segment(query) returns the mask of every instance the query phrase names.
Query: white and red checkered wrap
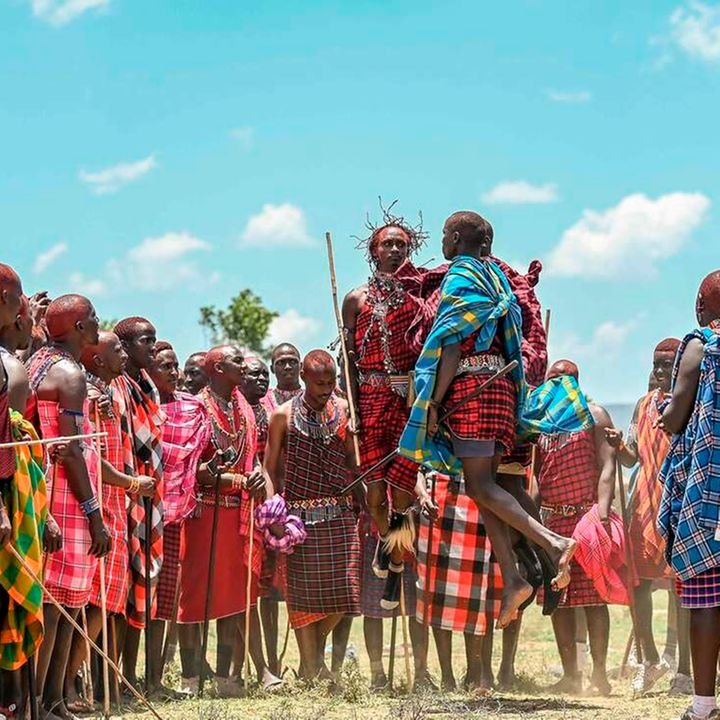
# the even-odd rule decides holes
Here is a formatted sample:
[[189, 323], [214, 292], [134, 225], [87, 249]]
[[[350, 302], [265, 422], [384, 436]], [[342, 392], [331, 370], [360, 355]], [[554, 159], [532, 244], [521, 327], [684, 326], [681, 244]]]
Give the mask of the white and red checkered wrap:
[[[296, 546], [306, 540], [307, 534], [304, 524], [300, 518], [287, 512], [287, 506], [284, 499], [281, 495], [277, 494], [267, 500], [255, 510], [255, 514], [257, 527], [262, 530], [266, 546], [285, 554], [291, 554]], [[276, 524], [285, 525], [285, 535], [281, 538], [277, 538], [270, 530], [270, 526]]]

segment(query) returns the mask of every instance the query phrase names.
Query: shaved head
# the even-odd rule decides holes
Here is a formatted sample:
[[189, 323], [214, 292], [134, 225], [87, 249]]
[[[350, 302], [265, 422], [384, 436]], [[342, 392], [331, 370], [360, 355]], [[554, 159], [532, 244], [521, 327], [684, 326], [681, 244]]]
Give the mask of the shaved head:
[[696, 306], [697, 310], [698, 320], [703, 327], [711, 322], [720, 318], [720, 270], [716, 270], [705, 277], [700, 286], [698, 293]]
[[218, 366], [223, 364], [228, 358], [234, 355], [238, 355], [242, 356], [242, 353], [237, 346], [230, 344], [223, 344], [212, 348], [205, 354], [204, 365], [205, 372], [210, 377], [218, 374]]
[[573, 362], [566, 359], [562, 359], [553, 364], [548, 371], [547, 376], [547, 380], [563, 376], [569, 376], [573, 377], [577, 380], [579, 380], [579, 367]]
[[672, 338], [666, 338], [659, 343], [655, 348], [654, 353], [671, 353], [675, 355], [681, 343], [680, 339]]
[[4, 264], [0, 264], [0, 328], [7, 327], [14, 323], [20, 309], [22, 290], [21, 280], [15, 271], [9, 266]]
[[15, 272], [13, 268], [8, 265], [0, 263], [0, 289], [12, 288], [17, 289], [21, 289], [21, 281], [19, 275]]
[[91, 301], [82, 295], [68, 294], [57, 298], [49, 304], [45, 319], [47, 329], [50, 339], [57, 341], [61, 341], [67, 338], [77, 328], [77, 324], [84, 322], [95, 312]]
[[89, 372], [102, 377], [106, 380], [113, 379], [121, 374], [125, 364], [127, 356], [118, 337], [114, 332], [106, 331], [99, 331], [98, 336], [98, 342], [83, 349], [80, 360], [83, 365]]
[[321, 349], [317, 349], [308, 353], [305, 357], [302, 365], [303, 373], [312, 372], [316, 372], [331, 371], [336, 372], [336, 366], [335, 361], [331, 355], [326, 351]]
[[137, 316], [133, 316], [124, 319], [118, 322], [114, 329], [115, 334], [124, 342], [132, 342], [138, 336], [145, 326], [150, 326], [154, 328], [153, 324], [145, 318]]
[[493, 237], [493, 229], [490, 223], [478, 213], [471, 211], [460, 211], [452, 214], [447, 220], [446, 225], [449, 231], [459, 233], [461, 239], [474, 243], [479, 244], [486, 238], [492, 241]]
[[275, 361], [276, 357], [279, 355], [288, 353], [293, 354], [300, 360], [300, 352], [293, 344], [285, 342], [278, 345], [272, 350], [271, 357], [271, 363]]

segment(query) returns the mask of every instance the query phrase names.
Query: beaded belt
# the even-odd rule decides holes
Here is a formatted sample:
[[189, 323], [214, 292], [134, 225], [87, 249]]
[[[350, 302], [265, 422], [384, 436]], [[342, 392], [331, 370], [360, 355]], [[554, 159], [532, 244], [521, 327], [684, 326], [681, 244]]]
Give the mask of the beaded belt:
[[410, 375], [406, 374], [399, 374], [395, 375], [377, 371], [371, 371], [366, 373], [359, 373], [359, 383], [373, 387], [389, 387], [401, 394], [405, 394], [410, 380]]
[[[241, 505], [241, 497], [233, 495], [224, 495], [222, 494], [218, 496], [218, 506], [225, 508], [239, 508]], [[201, 494], [203, 493], [197, 495], [197, 500], [200, 504], [213, 507], [215, 504], [215, 498], [214, 494]]]
[[352, 499], [348, 496], [335, 497], [313, 498], [305, 500], [286, 501], [288, 512], [292, 514], [298, 515], [305, 525], [313, 525], [335, 519], [352, 507]]
[[586, 513], [593, 505], [593, 503], [584, 503], [577, 505], [541, 505], [541, 511], [549, 515], [555, 515], [563, 517], [571, 517]]
[[480, 354], [461, 359], [455, 376], [468, 373], [482, 373], [493, 374], [503, 369], [507, 363], [501, 355], [493, 354]]

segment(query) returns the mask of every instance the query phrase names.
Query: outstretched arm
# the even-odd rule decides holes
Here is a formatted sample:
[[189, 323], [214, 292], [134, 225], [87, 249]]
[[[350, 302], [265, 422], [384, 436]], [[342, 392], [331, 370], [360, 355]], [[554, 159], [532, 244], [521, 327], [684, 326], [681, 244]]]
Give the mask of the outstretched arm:
[[704, 350], [702, 342], [698, 339], [692, 339], [686, 346], [681, 358], [678, 373], [671, 400], [664, 412], [662, 418], [662, 424], [667, 431], [674, 434], [680, 433], [684, 431], [691, 416], [695, 402], [700, 378], [700, 371]]
[[[629, 437], [627, 443], [623, 442], [623, 432], [615, 427], [605, 428], [605, 437], [608, 444], [615, 450], [617, 455], [624, 467], [630, 468], [634, 466], [639, 460], [637, 444], [637, 439]], [[632, 425], [637, 427], [639, 413], [640, 401], [638, 401], [633, 412]]]
[[591, 410], [596, 425], [593, 430], [598, 470], [598, 508], [600, 518], [604, 525], [608, 524], [614, 493], [615, 485], [616, 455], [615, 450], [607, 443], [605, 435], [607, 430], [613, 427], [612, 421], [609, 415], [602, 407], [592, 405]]

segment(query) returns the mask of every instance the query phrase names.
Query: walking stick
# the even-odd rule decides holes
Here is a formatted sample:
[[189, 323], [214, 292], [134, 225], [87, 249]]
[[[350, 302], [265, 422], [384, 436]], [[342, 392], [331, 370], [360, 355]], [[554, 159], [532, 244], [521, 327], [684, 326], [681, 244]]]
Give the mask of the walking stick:
[[413, 681], [410, 658], [409, 628], [405, 602], [404, 578], [401, 578], [400, 595], [400, 603], [402, 626], [403, 644], [403, 648], [405, 664], [407, 689], [408, 693], [412, 692], [413, 685]]
[[[102, 620], [101, 633], [102, 648], [104, 653], [108, 655], [108, 629], [107, 606], [106, 578], [105, 574], [106, 564], [105, 558], [100, 558], [99, 563], [100, 595], [101, 599], [101, 616]], [[104, 516], [104, 506], [102, 472], [102, 451], [100, 437], [95, 437], [95, 447], [97, 459], [97, 471], [98, 497], [101, 516]], [[103, 674], [103, 713], [106, 718], [110, 718], [110, 691], [109, 668], [107, 661], [103, 660], [102, 670]], [[100, 421], [99, 412], [96, 406], [95, 411], [95, 428], [100, 429]]]
[[393, 692], [395, 661], [395, 655], [397, 631], [397, 607], [393, 611], [391, 627], [391, 631], [390, 650], [388, 670], [388, 686], [390, 691]]
[[28, 692], [30, 708], [30, 720], [39, 720], [39, 713], [37, 693], [36, 669], [35, 667], [36, 657], [32, 656], [26, 663], [27, 671]]
[[145, 691], [149, 694], [152, 688], [151, 684], [152, 680], [151, 666], [152, 662], [152, 646], [151, 641], [152, 637], [151, 624], [152, 603], [151, 564], [152, 504], [152, 498], [148, 497], [144, 499], [145, 509], [145, 516], [144, 520], [145, 532], [145, 576], [144, 580], [145, 588]]
[[[434, 526], [434, 520], [432, 514], [428, 519], [428, 537], [426, 545], [426, 560], [423, 590], [423, 651], [425, 655], [425, 659], [424, 666], [427, 667], [427, 659], [429, 655], [429, 639], [430, 635], [429, 631], [430, 611], [431, 596], [430, 589], [431, 571], [432, 545]], [[436, 487], [437, 473], [431, 472], [431, 499], [433, 506], [435, 505], [436, 493]]]
[[208, 573], [208, 586], [206, 594], [204, 613], [203, 631], [201, 651], [201, 666], [200, 670], [198, 694], [201, 699], [203, 696], [204, 686], [206, 678], [206, 659], [208, 646], [209, 632], [209, 618], [211, 610], [213, 591], [215, 556], [216, 558], [216, 542], [219, 519], [219, 507], [220, 493], [221, 471], [216, 471], [215, 476], [214, 501]]
[[88, 632], [87, 619], [85, 607], [81, 607], [81, 619], [86, 638], [86, 655], [83, 664], [83, 670], [81, 674], [85, 699], [92, 708], [94, 705], [94, 691], [92, 679], [92, 659], [91, 648], [87, 638], [89, 637]]
[[621, 510], [623, 522], [623, 532], [625, 543], [625, 549], [626, 563], [630, 576], [629, 603], [633, 633], [635, 639], [636, 653], [638, 664], [642, 664], [643, 660], [643, 654], [640, 640], [639, 627], [636, 610], [634, 588], [635, 578], [634, 557], [629, 529], [629, 520], [626, 501], [624, 479], [620, 460], [616, 458], [616, 472], [620, 495]]
[[32, 579], [42, 590], [45, 598], [55, 607], [64, 618], [90, 645], [101, 657], [107, 658], [111, 668], [115, 671], [122, 682], [127, 687], [137, 700], [150, 710], [157, 720], [164, 720], [151, 704], [125, 677], [121, 672], [117, 664], [104, 654], [101, 649], [87, 634], [72, 616], [67, 611], [52, 594], [25, 560], [12, 545], [8, 545], [7, 549], [22, 566]]
[[[112, 639], [114, 661], [117, 662], [119, 658], [115, 616], [110, 617], [110, 627]], [[120, 706], [122, 698], [121, 699], [120, 685], [117, 672], [113, 672], [113, 680], [115, 696], [117, 700], [118, 706]]]
[[248, 570], [246, 586], [246, 607], [245, 614], [243, 674], [246, 688], [248, 688], [251, 674], [249, 666], [250, 650], [250, 629], [251, 607], [252, 571], [252, 561], [254, 542], [254, 533], [255, 519], [254, 515], [255, 507], [255, 498], [251, 494], [250, 501], [249, 549], [248, 552]]
[[338, 300], [338, 296], [335, 267], [331, 233], [326, 231], [326, 240], [334, 310], [338, 329], [343, 363], [343, 369], [346, 385], [348, 406], [353, 429], [353, 444], [357, 468], [361, 467], [361, 456], [358, 435], [354, 432], [358, 426], [356, 409], [355, 409], [349, 361], [344, 326]]

